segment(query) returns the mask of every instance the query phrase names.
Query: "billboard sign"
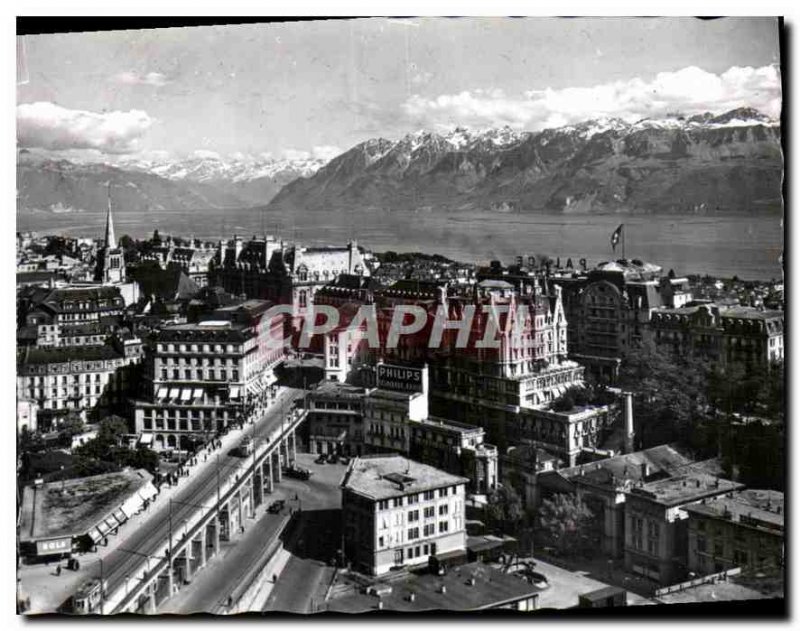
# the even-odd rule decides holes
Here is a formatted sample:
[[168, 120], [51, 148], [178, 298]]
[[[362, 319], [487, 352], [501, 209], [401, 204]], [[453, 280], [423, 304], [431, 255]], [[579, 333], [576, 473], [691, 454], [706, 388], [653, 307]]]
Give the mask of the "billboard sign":
[[36, 542], [37, 556], [43, 556], [61, 554], [67, 554], [71, 552], [72, 546], [72, 538], [69, 537], [46, 540]]
[[377, 386], [381, 388], [403, 392], [423, 392], [423, 369], [411, 367], [386, 364], [379, 364], [377, 367]]

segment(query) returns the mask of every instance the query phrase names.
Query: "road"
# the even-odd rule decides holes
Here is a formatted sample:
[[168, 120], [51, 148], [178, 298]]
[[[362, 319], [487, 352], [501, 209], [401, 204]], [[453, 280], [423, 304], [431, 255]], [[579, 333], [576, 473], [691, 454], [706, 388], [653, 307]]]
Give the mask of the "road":
[[[169, 505], [163, 507], [129, 537], [113, 552], [103, 560], [104, 576], [108, 582], [108, 591], [112, 592], [135, 574], [142, 563], [142, 559], [154, 555], [169, 537], [170, 522], [173, 528], [173, 538], [181, 537], [184, 522], [195, 512], [198, 506], [211, 506], [217, 501], [218, 481], [223, 480], [242, 464], [242, 459], [222, 453], [216, 462], [197, 472], [191, 482], [174, 497]], [[279, 396], [275, 403], [255, 425], [256, 447], [273, 431], [279, 427], [290, 402], [302, 396], [303, 391], [299, 389], [286, 389]]]
[[306, 487], [299, 495], [302, 506], [301, 520], [296, 536], [286, 543], [290, 557], [262, 608], [263, 611], [280, 611], [298, 613], [311, 613], [321, 604], [328, 586], [333, 578], [336, 569], [328, 564], [341, 546], [340, 514], [341, 496], [339, 486], [346, 467], [340, 464], [314, 464], [312, 454], [297, 455], [301, 464], [314, 472], [310, 480], [303, 483]]
[[[302, 508], [298, 532], [286, 546], [302, 556], [289, 552], [289, 561], [273, 591], [278, 593], [277, 601], [282, 610], [299, 611], [309, 604], [314, 592], [312, 587], [330, 579], [334, 570], [318, 559], [310, 558], [297, 550], [297, 543], [310, 535], [312, 539], [318, 533], [336, 547], [334, 536], [338, 531], [338, 518], [331, 518], [331, 510], [338, 514], [340, 503], [340, 491], [338, 486], [345, 469], [343, 465], [314, 465], [312, 455], [298, 453], [297, 460], [299, 464], [314, 471], [314, 475], [306, 481], [285, 477], [257, 510], [256, 518], [245, 520], [245, 532], [235, 540], [223, 545], [221, 554], [214, 557], [206, 568], [197, 574], [190, 585], [185, 586], [159, 608], [158, 613], [183, 614], [202, 612], [218, 612], [220, 607], [248, 573], [264, 560], [262, 554], [271, 541], [278, 535], [283, 522], [291, 509]], [[286, 499], [286, 507], [281, 515], [267, 513], [266, 508], [277, 499]], [[321, 556], [325, 548], [310, 548], [316, 556]], [[334, 532], [328, 522], [333, 522]]]

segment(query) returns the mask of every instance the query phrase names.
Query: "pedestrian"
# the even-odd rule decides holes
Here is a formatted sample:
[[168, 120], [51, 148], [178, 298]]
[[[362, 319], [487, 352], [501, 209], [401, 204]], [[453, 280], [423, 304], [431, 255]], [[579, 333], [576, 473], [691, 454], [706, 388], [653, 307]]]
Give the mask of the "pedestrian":
[[60, 562], [56, 569], [56, 576], [60, 576], [62, 570]]
[[278, 583], [277, 582], [277, 575], [275, 574], [273, 574], [272, 579], [274, 584]]

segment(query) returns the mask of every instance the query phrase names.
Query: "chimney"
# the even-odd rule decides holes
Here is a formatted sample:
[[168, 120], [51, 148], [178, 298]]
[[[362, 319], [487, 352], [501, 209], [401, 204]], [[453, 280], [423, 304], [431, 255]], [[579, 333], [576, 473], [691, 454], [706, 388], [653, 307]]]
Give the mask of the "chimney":
[[634, 435], [633, 412], [633, 393], [629, 392], [624, 392], [624, 414], [625, 436], [625, 453], [632, 453], [634, 450]]

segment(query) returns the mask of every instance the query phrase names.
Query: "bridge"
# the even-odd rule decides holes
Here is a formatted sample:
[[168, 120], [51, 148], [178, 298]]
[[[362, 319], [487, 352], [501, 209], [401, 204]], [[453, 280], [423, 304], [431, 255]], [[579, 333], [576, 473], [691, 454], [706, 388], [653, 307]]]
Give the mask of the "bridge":
[[225, 541], [242, 526], [245, 515], [254, 516], [256, 508], [282, 479], [282, 467], [293, 464], [296, 454], [296, 429], [306, 416], [308, 411], [290, 405], [304, 393], [298, 389], [286, 389], [269, 410], [244, 433], [252, 439], [252, 453], [243, 457], [218, 455], [216, 461], [198, 473], [190, 483], [100, 563], [100, 572], [106, 588], [97, 613], [152, 613], [183, 584], [190, 581], [220, 549], [220, 541]]

